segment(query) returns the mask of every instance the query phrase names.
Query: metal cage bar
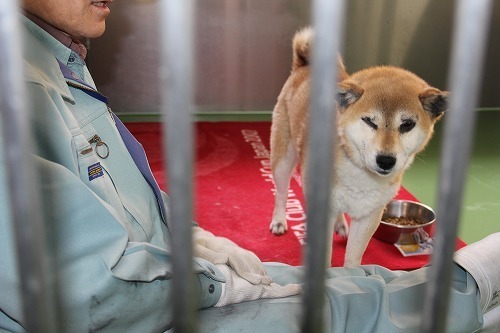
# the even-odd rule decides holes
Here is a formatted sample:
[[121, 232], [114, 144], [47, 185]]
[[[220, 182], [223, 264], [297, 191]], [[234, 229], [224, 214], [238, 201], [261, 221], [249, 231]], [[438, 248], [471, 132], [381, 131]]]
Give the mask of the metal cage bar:
[[[31, 159], [32, 148], [25, 92], [21, 75], [22, 71], [21, 40], [17, 21], [16, 2], [9, 0], [0, 0], [0, 104], [3, 148], [6, 153], [7, 180], [11, 197], [12, 221], [16, 239], [25, 316], [28, 330], [34, 332], [56, 332], [56, 317], [51, 285], [47, 272], [50, 267], [44, 241], [45, 232], [36, 185], [36, 172]], [[475, 115], [473, 111], [478, 98], [487, 32], [493, 0], [460, 0], [457, 12], [450, 71], [449, 84], [452, 92], [450, 108], [454, 114], [446, 119], [439, 190], [438, 217], [436, 247], [422, 314], [426, 319], [422, 328], [423, 332], [440, 332], [445, 330], [452, 260], [464, 184], [473, 132]], [[176, 236], [172, 238], [174, 275], [173, 280], [174, 327], [176, 332], [195, 332], [197, 328], [195, 311], [194, 278], [192, 271], [192, 243], [191, 234], [192, 204], [193, 132], [191, 120], [193, 108], [193, 0], [176, 1], [162, 0], [162, 6], [164, 39], [162, 43], [162, 66], [160, 70], [165, 90], [163, 105], [166, 155], [168, 160], [168, 174], [171, 197], [170, 226]], [[342, 41], [345, 1], [318, 0], [314, 2], [313, 15], [316, 36], [313, 48], [312, 110], [309, 143], [311, 153], [307, 176], [310, 191], [307, 192], [309, 224], [302, 332], [321, 332], [323, 328], [324, 270], [326, 243], [325, 235], [328, 219], [329, 182], [315, 180], [329, 179], [331, 170], [332, 146], [335, 136], [331, 131], [331, 124], [335, 122], [335, 103], [337, 69], [335, 60]]]
[[23, 63], [20, 25], [18, 20], [17, 1], [7, 0], [0, 0], [0, 74], [0, 105], [3, 147], [5, 154], [6, 179], [10, 195], [10, 203], [12, 219], [12, 229], [15, 235], [15, 239], [24, 316], [28, 332], [56, 332], [55, 310], [52, 289], [53, 279], [49, 276], [50, 268], [49, 256], [47, 254], [46, 234], [43, 221], [37, 174], [32, 155], [33, 147], [30, 126], [29, 108], [22, 76], [23, 70]]
[[472, 140], [476, 114], [474, 110], [477, 105], [487, 37], [487, 32], [493, 1], [489, 0], [460, 0], [455, 15], [455, 22], [449, 79], [450, 95], [450, 116], [446, 118], [442, 148], [437, 214], [435, 250], [432, 260], [432, 266], [429, 276], [430, 280], [426, 289], [424, 306], [422, 313], [424, 318], [422, 331], [430, 333], [441, 332], [445, 331], [451, 278], [451, 270], [463, 191]]
[[176, 332], [197, 332], [195, 285], [192, 260], [192, 231], [193, 189], [193, 130], [192, 126], [193, 96], [193, 0], [175, 1], [163, 0], [161, 4], [163, 38], [162, 43], [162, 61], [161, 72], [163, 83], [164, 100], [162, 104], [165, 155], [167, 159], [167, 171], [171, 201], [169, 224], [172, 231], [173, 259], [173, 278], [172, 299], [174, 318], [174, 328]]
[[307, 205], [307, 244], [305, 258], [306, 269], [303, 302], [302, 332], [323, 332], [323, 326], [324, 278], [325, 274], [326, 250], [328, 245], [325, 230], [329, 229], [329, 210], [331, 183], [325, 180], [331, 179], [332, 175], [333, 152], [332, 148], [335, 140], [336, 134], [332, 127], [335, 122], [336, 111], [337, 77], [338, 71], [336, 59], [341, 47], [343, 36], [345, 1], [315, 0], [313, 6], [314, 40], [312, 54], [312, 75], [310, 127], [308, 141], [308, 145], [310, 154], [306, 171], [307, 183], [306, 191]]

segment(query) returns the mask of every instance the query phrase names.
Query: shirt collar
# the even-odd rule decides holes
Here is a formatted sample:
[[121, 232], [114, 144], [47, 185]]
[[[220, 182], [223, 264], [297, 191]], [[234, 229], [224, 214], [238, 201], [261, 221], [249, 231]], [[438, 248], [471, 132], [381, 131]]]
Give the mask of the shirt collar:
[[23, 14], [29, 19], [52, 36], [61, 43], [65, 46], [69, 48], [81, 57], [82, 60], [84, 60], [87, 54], [87, 50], [85, 46], [81, 41], [58, 29], [44, 21], [37, 16], [23, 9]]

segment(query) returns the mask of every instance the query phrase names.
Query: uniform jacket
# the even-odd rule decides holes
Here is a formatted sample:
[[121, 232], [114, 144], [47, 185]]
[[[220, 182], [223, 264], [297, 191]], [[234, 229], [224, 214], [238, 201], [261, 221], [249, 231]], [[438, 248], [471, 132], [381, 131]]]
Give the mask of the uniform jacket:
[[[74, 82], [64, 78], [57, 60], [70, 68], [74, 74], [91, 86], [95, 85], [85, 64], [78, 56], [28, 19], [22, 16], [24, 25], [25, 75], [32, 113], [32, 124], [35, 147], [33, 162], [40, 174], [44, 221], [53, 238], [50, 241], [56, 286], [61, 291], [57, 299], [63, 331], [72, 332], [95, 331], [104, 328], [109, 331], [126, 332], [166, 331], [170, 326], [172, 320], [170, 292], [171, 265], [169, 228], [161, 216], [158, 202], [151, 188], [137, 167], [122, 140], [110, 111], [105, 103], [87, 94]], [[7, 189], [3, 180], [0, 185], [0, 289], [0, 327], [14, 331], [22, 331], [22, 309], [19, 296], [13, 232], [10, 223]], [[214, 305], [220, 297], [222, 278], [215, 266], [197, 258], [194, 263], [199, 279], [200, 308]], [[0, 179], [5, 179], [5, 169], [0, 167]], [[105, 145], [95, 142], [96, 134]], [[167, 196], [162, 192], [163, 199], [166, 207]], [[0, 162], [5, 158], [0, 149]]]

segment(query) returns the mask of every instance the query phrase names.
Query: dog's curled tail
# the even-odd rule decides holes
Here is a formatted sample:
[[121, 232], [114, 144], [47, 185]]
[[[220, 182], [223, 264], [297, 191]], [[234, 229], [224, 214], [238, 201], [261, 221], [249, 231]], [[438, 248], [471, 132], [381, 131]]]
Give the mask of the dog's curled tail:
[[[310, 64], [310, 58], [313, 36], [314, 33], [312, 27], [307, 27], [300, 30], [294, 35], [293, 42], [293, 48], [292, 71], [293, 71], [300, 67], [306, 66]], [[337, 58], [338, 72], [338, 82], [342, 81], [348, 78], [349, 76], [343, 63], [342, 57], [339, 53]]]
[[292, 71], [300, 67], [309, 65], [310, 59], [310, 54], [311, 44], [313, 36], [313, 29], [309, 26], [298, 31], [295, 35], [293, 39], [293, 50], [292, 67]]

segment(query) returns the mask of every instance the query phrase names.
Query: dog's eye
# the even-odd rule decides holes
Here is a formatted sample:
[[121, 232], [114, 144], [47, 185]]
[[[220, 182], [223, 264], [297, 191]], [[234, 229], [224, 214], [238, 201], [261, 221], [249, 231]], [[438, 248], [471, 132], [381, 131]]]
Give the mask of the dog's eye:
[[414, 121], [410, 119], [405, 119], [399, 127], [399, 132], [402, 133], [406, 133], [410, 131], [414, 128], [416, 124], [415, 121]]
[[363, 122], [364, 122], [373, 129], [378, 129], [378, 126], [373, 122], [371, 118], [367, 117], [362, 117], [364, 118], [361, 118]]

